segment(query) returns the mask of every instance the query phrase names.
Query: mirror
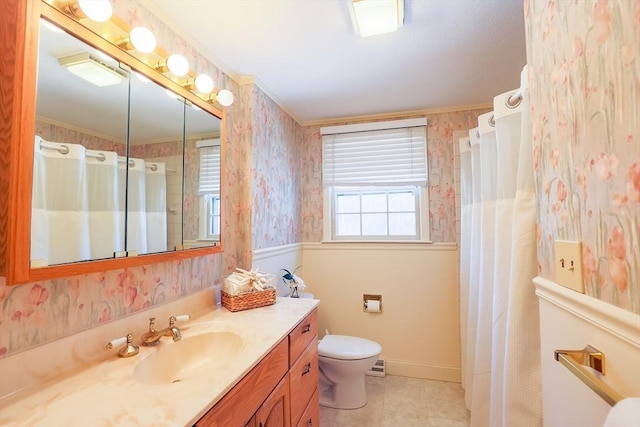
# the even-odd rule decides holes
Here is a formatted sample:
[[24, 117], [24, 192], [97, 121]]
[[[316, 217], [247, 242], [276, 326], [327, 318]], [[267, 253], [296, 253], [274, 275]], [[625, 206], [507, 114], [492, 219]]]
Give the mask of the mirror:
[[[68, 33], [51, 31], [48, 23], [41, 19], [38, 63], [31, 238], [31, 267], [38, 267], [115, 257], [160, 253], [185, 248], [210, 247], [220, 243], [220, 146], [221, 120], [178, 95]], [[100, 87], [77, 76], [64, 63], [86, 68], [86, 63], [97, 64], [113, 84]]]

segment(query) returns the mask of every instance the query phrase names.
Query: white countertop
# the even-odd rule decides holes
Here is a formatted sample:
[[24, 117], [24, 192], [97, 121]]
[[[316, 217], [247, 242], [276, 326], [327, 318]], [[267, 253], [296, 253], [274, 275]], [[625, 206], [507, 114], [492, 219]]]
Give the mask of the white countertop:
[[[243, 347], [231, 361], [222, 366], [213, 363], [211, 367], [204, 365], [197, 370], [197, 375], [186, 377], [179, 382], [168, 384], [144, 384], [133, 378], [133, 372], [139, 362], [163, 346], [180, 345], [165, 337], [157, 347], [140, 347], [140, 354], [130, 358], [119, 358], [115, 350], [109, 359], [40, 385], [29, 387], [0, 400], [0, 426], [86, 427], [109, 426], [191, 426], [213, 406], [318, 304], [317, 300], [305, 299], [277, 298], [276, 304], [270, 306], [233, 313], [223, 308], [218, 308], [180, 325], [183, 339], [208, 331], [233, 331], [243, 338]], [[139, 336], [134, 336], [134, 343], [139, 344]], [[164, 328], [165, 324], [157, 324], [157, 328]]]

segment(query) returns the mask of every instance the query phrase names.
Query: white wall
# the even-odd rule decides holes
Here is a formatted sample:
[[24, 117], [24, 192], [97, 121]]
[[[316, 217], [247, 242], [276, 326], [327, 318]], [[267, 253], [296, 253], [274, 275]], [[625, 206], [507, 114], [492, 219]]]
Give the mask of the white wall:
[[[298, 273], [305, 281], [308, 290], [321, 300], [319, 311], [319, 325], [322, 336], [326, 327], [333, 334], [355, 335], [381, 343], [389, 374], [454, 381], [460, 381], [460, 364], [457, 265], [457, 246], [453, 244], [405, 244], [303, 243], [302, 266]], [[363, 297], [365, 293], [382, 295], [383, 312], [379, 314], [363, 313]]]
[[554, 357], [555, 350], [580, 350], [589, 344], [605, 354], [605, 375], [593, 373], [624, 397], [640, 396], [640, 316], [599, 300], [565, 288], [553, 282], [537, 277], [535, 283], [540, 302], [541, 342], [541, 363], [543, 383], [543, 419], [545, 427], [562, 427], [567, 426], [598, 427], [602, 426], [611, 407], [583, 383]]
[[302, 245], [298, 243], [275, 247], [255, 250], [253, 252], [252, 270], [257, 268], [262, 272], [274, 275], [273, 283], [276, 287], [278, 296], [287, 296], [290, 292], [288, 286], [283, 282], [282, 277], [281, 269], [286, 269], [293, 273], [296, 267], [301, 266], [302, 250]]

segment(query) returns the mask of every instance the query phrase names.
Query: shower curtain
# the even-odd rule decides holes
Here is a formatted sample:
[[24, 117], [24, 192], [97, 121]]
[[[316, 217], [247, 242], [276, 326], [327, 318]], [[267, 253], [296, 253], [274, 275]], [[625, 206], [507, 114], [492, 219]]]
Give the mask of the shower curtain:
[[459, 140], [461, 151], [461, 255], [460, 260], [461, 300], [461, 328], [463, 355], [463, 384], [467, 406], [471, 411], [471, 426], [515, 426], [542, 425], [538, 309], [532, 280], [537, 273], [535, 226], [536, 220], [532, 146], [526, 66], [521, 75], [521, 89], [494, 97], [494, 112], [479, 116], [478, 132], [471, 130], [469, 140]]
[[158, 233], [157, 230], [167, 230], [166, 187], [166, 175], [164, 163], [147, 163], [145, 173], [146, 187], [145, 185], [146, 209], [146, 223], [147, 249], [149, 253], [167, 251], [167, 233]]
[[[118, 156], [115, 152], [90, 150], [78, 144], [49, 142], [36, 135], [35, 141], [32, 200], [31, 243], [31, 261], [39, 265], [50, 265], [94, 259], [112, 258], [116, 252], [125, 250], [125, 231], [142, 243], [140, 253], [146, 253], [148, 240], [152, 240], [154, 251], [166, 251], [166, 188], [164, 163], [146, 164], [152, 168], [153, 176], [150, 187], [146, 187], [145, 162], [140, 159], [130, 159], [129, 178], [129, 210], [130, 222], [125, 224], [125, 209], [126, 159]], [[148, 213], [144, 210], [148, 199], [155, 210]], [[153, 228], [147, 228], [147, 215], [151, 215]], [[138, 168], [133, 166], [138, 161]]]

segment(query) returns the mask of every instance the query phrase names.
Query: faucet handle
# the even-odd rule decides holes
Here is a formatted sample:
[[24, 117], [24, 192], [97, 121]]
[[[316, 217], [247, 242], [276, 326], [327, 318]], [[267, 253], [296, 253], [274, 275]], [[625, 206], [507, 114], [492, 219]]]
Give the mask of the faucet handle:
[[187, 321], [190, 319], [190, 316], [186, 314], [184, 314], [182, 315], [171, 316], [169, 320], [169, 327], [173, 327], [175, 322], [178, 321], [182, 321], [180, 322]]
[[121, 348], [118, 352], [118, 357], [131, 357], [139, 353], [139, 347], [133, 344], [133, 336], [130, 332], [128, 335], [118, 338], [111, 340], [106, 346], [107, 349], [111, 349], [116, 346], [127, 344]]

